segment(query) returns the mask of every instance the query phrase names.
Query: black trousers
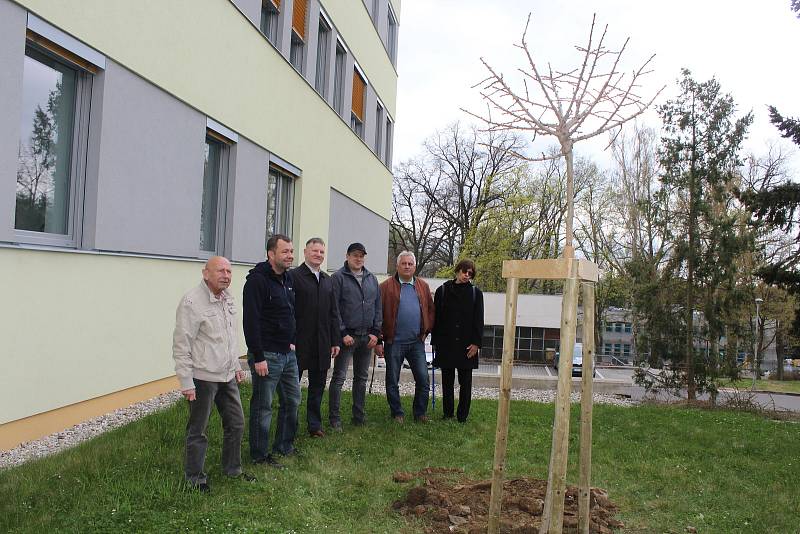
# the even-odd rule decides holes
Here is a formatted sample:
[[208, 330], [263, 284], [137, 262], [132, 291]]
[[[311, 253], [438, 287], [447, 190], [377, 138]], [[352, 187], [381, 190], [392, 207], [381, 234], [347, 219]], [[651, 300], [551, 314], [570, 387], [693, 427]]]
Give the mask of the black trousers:
[[[465, 422], [468, 416], [471, 402], [472, 382], [472, 378], [473, 368], [464, 369], [458, 368], [458, 379], [460, 388], [459, 395], [459, 400], [456, 415], [459, 422]], [[454, 413], [454, 388], [456, 369], [447, 369], [440, 369], [442, 377], [443, 403], [443, 413], [444, 417], [453, 417]]]
[[327, 381], [328, 369], [311, 368], [306, 370], [300, 369], [299, 377], [302, 378], [303, 371], [307, 371], [309, 382], [307, 396], [307, 420], [308, 432], [312, 433], [322, 429], [321, 408], [325, 386]]

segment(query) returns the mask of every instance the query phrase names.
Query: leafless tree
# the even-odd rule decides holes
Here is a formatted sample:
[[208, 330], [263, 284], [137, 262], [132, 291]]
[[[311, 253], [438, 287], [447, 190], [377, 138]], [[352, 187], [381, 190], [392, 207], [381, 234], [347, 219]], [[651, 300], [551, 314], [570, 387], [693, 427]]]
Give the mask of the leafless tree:
[[[544, 154], [528, 160], [544, 160], [564, 157], [567, 172], [564, 258], [574, 258], [573, 232], [574, 208], [574, 189], [573, 148], [575, 143], [611, 132], [618, 132], [624, 124], [644, 112], [661, 91], [648, 100], [640, 95], [642, 79], [647, 75], [652, 56], [629, 75], [621, 71], [620, 62], [629, 40], [616, 50], [606, 46], [607, 25], [596, 39], [594, 16], [592, 21], [587, 44], [576, 48], [583, 58], [579, 67], [562, 71], [536, 60], [527, 40], [530, 19], [529, 15], [520, 43], [516, 45], [524, 54], [527, 64], [517, 70], [522, 76], [522, 87], [514, 87], [482, 57], [482, 62], [490, 75], [477, 84], [487, 105], [487, 113], [466, 112], [483, 121], [487, 132], [529, 132], [535, 139], [538, 135], [555, 136], [560, 145], [560, 153], [553, 155]], [[563, 487], [566, 474], [566, 457], [567, 443], [563, 438], [568, 427], [569, 402], [566, 383], [561, 379], [559, 386], [553, 444], [544, 514], [540, 531], [560, 532], [563, 519]], [[489, 525], [490, 533], [498, 530], [499, 516], [493, 487], [492, 509]], [[581, 500], [581, 529], [588, 532], [588, 504]], [[498, 442], [503, 442], [502, 430], [498, 427]], [[558, 406], [565, 404], [567, 408], [559, 410]], [[570, 298], [577, 293], [570, 289]]]
[[620, 62], [629, 40], [618, 49], [608, 48], [606, 44], [607, 25], [598, 38], [593, 17], [587, 44], [575, 47], [582, 55], [582, 64], [577, 68], [562, 71], [554, 68], [548, 62], [545, 67], [535, 56], [527, 40], [531, 19], [529, 15], [520, 43], [514, 45], [523, 52], [527, 64], [517, 70], [522, 76], [522, 87], [514, 87], [482, 57], [481, 61], [490, 75], [477, 84], [487, 105], [487, 112], [481, 113], [463, 110], [485, 123], [488, 132], [530, 132], [534, 139], [540, 135], [557, 137], [561, 149], [559, 155], [543, 154], [537, 157], [521, 156], [533, 161], [564, 157], [567, 169], [567, 208], [564, 256], [574, 257], [573, 234], [574, 207], [573, 148], [576, 143], [610, 132], [618, 132], [621, 126], [644, 112], [662, 90], [658, 90], [650, 99], [640, 96], [642, 79], [651, 72], [649, 66], [654, 56], [644, 61], [640, 67], [628, 74], [621, 71]]
[[395, 173], [392, 226], [392, 246], [401, 245], [417, 254], [419, 271], [428, 274], [434, 274], [438, 268], [454, 264], [462, 250], [469, 235], [484, 222], [492, 208], [503, 203], [508, 190], [505, 185], [518, 167], [526, 163], [517, 156], [522, 146], [522, 139], [512, 133], [479, 132], [475, 127], [464, 127], [457, 122], [427, 138], [421, 155], [399, 165]]

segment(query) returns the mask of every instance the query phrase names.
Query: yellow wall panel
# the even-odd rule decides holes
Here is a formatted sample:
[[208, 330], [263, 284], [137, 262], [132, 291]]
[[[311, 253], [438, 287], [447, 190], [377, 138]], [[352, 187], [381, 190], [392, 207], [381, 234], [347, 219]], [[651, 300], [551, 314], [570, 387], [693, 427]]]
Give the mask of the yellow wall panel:
[[[0, 278], [14, 281], [6, 289], [7, 303], [0, 333], [3, 344], [0, 360], [3, 370], [3, 386], [0, 390], [0, 424], [76, 403], [175, 375], [171, 350], [175, 311], [182, 295], [202, 280], [202, 262], [119, 256], [100, 254], [0, 248]], [[248, 267], [234, 266], [232, 292], [241, 311], [241, 293]], [[245, 343], [240, 339], [241, 353], [246, 354]]]

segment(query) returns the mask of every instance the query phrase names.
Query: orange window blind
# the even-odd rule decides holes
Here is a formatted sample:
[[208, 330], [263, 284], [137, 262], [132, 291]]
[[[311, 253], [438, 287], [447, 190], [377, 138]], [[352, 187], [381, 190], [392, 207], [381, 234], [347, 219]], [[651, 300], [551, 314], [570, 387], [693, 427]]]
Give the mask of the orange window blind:
[[275, 7], [279, 9], [280, 7], [281, 0], [267, 0], [265, 1], [270, 1]]
[[364, 112], [364, 99], [366, 83], [362, 78], [356, 69], [354, 69], [353, 76], [352, 101], [352, 112], [359, 120], [363, 122]]
[[292, 27], [293, 29], [301, 39], [305, 41], [306, 37], [306, 24], [307, 0], [294, 0], [293, 10]]

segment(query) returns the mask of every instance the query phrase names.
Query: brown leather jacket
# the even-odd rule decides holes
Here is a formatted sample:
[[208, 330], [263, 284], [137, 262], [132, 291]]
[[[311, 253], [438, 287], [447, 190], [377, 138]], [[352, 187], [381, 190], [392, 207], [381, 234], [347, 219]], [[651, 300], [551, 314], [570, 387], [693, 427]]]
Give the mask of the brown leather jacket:
[[[382, 336], [384, 343], [392, 343], [396, 330], [396, 321], [398, 312], [400, 296], [400, 283], [396, 274], [380, 284], [381, 298], [383, 313]], [[417, 277], [414, 284], [420, 304], [421, 318], [421, 331], [420, 340], [424, 340], [431, 331], [434, 323], [434, 305], [430, 289], [425, 281]]]

